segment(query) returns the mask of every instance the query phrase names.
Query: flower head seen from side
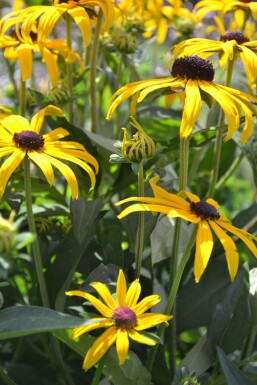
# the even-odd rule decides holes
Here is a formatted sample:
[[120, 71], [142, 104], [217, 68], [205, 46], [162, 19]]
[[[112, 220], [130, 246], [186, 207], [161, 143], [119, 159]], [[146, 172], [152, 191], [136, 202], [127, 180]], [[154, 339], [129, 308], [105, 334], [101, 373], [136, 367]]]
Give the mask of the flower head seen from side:
[[225, 33], [221, 36], [219, 41], [209, 39], [197, 38], [193, 38], [183, 41], [176, 45], [174, 47], [171, 58], [166, 65], [166, 69], [170, 66], [174, 59], [178, 57], [197, 55], [204, 58], [210, 57], [216, 53], [220, 54], [219, 63], [223, 70], [228, 60], [241, 59], [245, 68], [245, 73], [249, 82], [252, 83], [256, 81], [257, 75], [257, 41], [251, 41], [240, 32], [234, 31]]
[[[62, 110], [52, 105], [49, 105], [34, 115], [30, 122], [22, 116], [18, 115], [11, 115], [0, 121], [0, 158], [8, 156], [3, 162], [0, 168], [0, 178], [1, 182], [0, 191], [0, 197], [2, 197], [5, 191], [9, 179], [14, 172], [22, 162], [26, 156], [41, 170], [50, 186], [54, 185], [54, 172], [52, 166], [56, 167], [65, 178], [71, 189], [71, 194], [73, 199], [78, 199], [78, 185], [76, 177], [71, 168], [62, 161], [71, 162], [79, 166], [86, 171], [90, 178], [91, 182], [91, 189], [95, 184], [95, 174], [98, 170], [98, 164], [95, 158], [87, 152], [85, 148], [79, 143], [72, 141], [63, 141], [62, 139], [68, 136], [69, 132], [65, 129], [60, 127], [44, 134], [40, 133], [43, 122], [45, 116], [57, 116], [61, 117], [64, 115]], [[91, 168], [90, 164], [94, 167], [95, 171]]]
[[257, 98], [241, 91], [228, 87], [213, 83], [214, 75], [214, 70], [212, 65], [209, 61], [196, 56], [185, 56], [175, 60], [170, 71], [172, 76], [164, 78], [145, 80], [139, 81], [125, 85], [115, 92], [112, 97], [110, 103], [110, 107], [106, 118], [109, 120], [118, 106], [132, 96], [131, 105], [131, 112], [133, 116], [136, 111], [136, 104], [142, 102], [150, 93], [157, 92], [165, 92], [165, 102], [167, 106], [175, 101], [177, 95], [182, 100], [183, 106], [182, 118], [180, 128], [180, 137], [187, 138], [191, 133], [202, 108], [202, 100], [208, 100], [208, 105], [212, 105], [213, 101], [216, 100], [223, 110], [226, 117], [228, 126], [225, 140], [231, 139], [234, 133], [240, 127], [240, 117], [245, 115], [245, 122], [240, 139], [242, 143], [246, 143], [253, 131], [253, 120], [252, 115], [257, 115], [257, 112], [250, 100], [257, 102]]
[[114, 11], [113, 6], [109, 0], [54, 0], [52, 5], [39, 5], [31, 6], [21, 10], [14, 11], [3, 17], [1, 21], [2, 33], [12, 26], [16, 26], [16, 29], [21, 29], [21, 34], [27, 38], [37, 22], [38, 36], [38, 42], [45, 42], [51, 33], [55, 25], [62, 16], [70, 16], [80, 29], [85, 45], [88, 46], [91, 41], [91, 17], [98, 16], [99, 10], [102, 10], [104, 17], [103, 29], [109, 29], [114, 20]]
[[137, 302], [141, 293], [141, 286], [138, 279], [132, 282], [128, 289], [123, 271], [120, 269], [117, 281], [116, 290], [116, 298], [114, 299], [106, 285], [100, 282], [94, 282], [89, 284], [94, 288], [101, 298], [99, 299], [89, 293], [77, 290], [65, 292], [69, 296], [78, 296], [83, 298], [90, 302], [102, 316], [91, 320], [95, 322], [87, 326], [83, 326], [73, 329], [72, 338], [77, 338], [83, 334], [99, 328], [106, 328], [102, 335], [97, 338], [86, 354], [83, 364], [83, 369], [88, 370], [97, 363], [116, 341], [116, 349], [120, 365], [124, 363], [128, 354], [129, 346], [129, 338], [137, 342], [151, 346], [155, 345], [156, 341], [140, 332], [161, 323], [168, 323], [172, 316], [148, 312], [150, 308], [159, 303], [161, 299], [159, 295], [150, 295]]
[[202, 202], [197, 195], [184, 191], [177, 195], [169, 193], [156, 184], [158, 177], [154, 177], [149, 181], [155, 197], [131, 197], [117, 203], [117, 205], [129, 202], [136, 202], [122, 211], [118, 216], [119, 220], [131, 213], [141, 211], [146, 211], [162, 213], [171, 218], [180, 218], [197, 225], [196, 248], [194, 266], [194, 273], [196, 282], [200, 282], [199, 281], [206, 268], [211, 255], [214, 243], [212, 232], [214, 232], [221, 243], [224, 249], [230, 276], [233, 282], [238, 270], [239, 260], [239, 256], [235, 242], [228, 233], [233, 234], [246, 244], [249, 250], [257, 257], [257, 248], [254, 242], [257, 238], [246, 231], [233, 226], [229, 220], [225, 216], [218, 212], [220, 207], [217, 202], [212, 199], [208, 199]]

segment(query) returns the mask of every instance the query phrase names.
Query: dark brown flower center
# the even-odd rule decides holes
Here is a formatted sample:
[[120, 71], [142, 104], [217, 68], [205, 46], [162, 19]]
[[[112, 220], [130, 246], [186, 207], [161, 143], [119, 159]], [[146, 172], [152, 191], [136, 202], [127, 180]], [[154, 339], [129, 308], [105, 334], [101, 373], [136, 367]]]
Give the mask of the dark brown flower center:
[[257, 0], [240, 0], [241, 2], [246, 3], [257, 2]]
[[220, 41], [226, 42], [227, 41], [235, 40], [239, 45], [245, 43], [249, 41], [249, 39], [241, 33], [240, 32], [232, 31], [234, 32], [229, 32], [224, 35], [220, 37]]
[[15, 142], [16, 147], [20, 148], [26, 151], [30, 151], [34, 150], [37, 151], [41, 149], [44, 145], [44, 137], [32, 131], [26, 130], [19, 133], [15, 133], [13, 137], [13, 141]]
[[220, 218], [220, 214], [217, 211], [217, 210], [214, 206], [210, 204], [205, 201], [201, 201], [197, 202], [191, 202], [190, 204], [191, 212], [195, 214], [199, 217], [204, 220], [211, 219], [218, 219]]
[[172, 76], [176, 77], [180, 77], [195, 80], [203, 80], [211, 82], [214, 77], [214, 70], [212, 64], [207, 60], [205, 60], [197, 56], [184, 56], [186, 57], [179, 58], [174, 61], [171, 71]]
[[137, 321], [137, 318], [135, 313], [129, 308], [125, 306], [121, 306], [117, 308], [113, 311], [112, 319], [113, 318], [115, 325], [120, 327], [127, 328], [132, 328], [136, 325]]

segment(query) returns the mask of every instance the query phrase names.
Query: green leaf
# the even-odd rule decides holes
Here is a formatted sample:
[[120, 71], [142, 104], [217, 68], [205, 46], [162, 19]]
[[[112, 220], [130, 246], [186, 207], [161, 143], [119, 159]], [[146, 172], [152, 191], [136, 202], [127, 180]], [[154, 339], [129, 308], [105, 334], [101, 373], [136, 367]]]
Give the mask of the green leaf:
[[[244, 309], [244, 313], [242, 313], [240, 307], [238, 312], [236, 307], [242, 305], [240, 301], [244, 285], [245, 273], [243, 269], [240, 269], [234, 282], [230, 284], [221, 302], [217, 304], [216, 308], [213, 314], [211, 323], [209, 327], [207, 336], [208, 342], [212, 351], [215, 352], [217, 346], [222, 346], [227, 352], [231, 352], [238, 347], [239, 349], [246, 332], [249, 325], [249, 317], [245, 308]], [[240, 326], [240, 333], [236, 333], [236, 332]], [[230, 333], [234, 328], [234, 333]], [[246, 300], [244, 297], [243, 302]]]
[[36, 306], [17, 306], [9, 308], [0, 311], [0, 339], [13, 338], [32, 334], [52, 331], [62, 329], [72, 328], [90, 324], [94, 322], [90, 319], [85, 319], [65, 314], [49, 309]]
[[74, 233], [79, 243], [82, 243], [87, 236], [92, 231], [92, 227], [97, 218], [100, 211], [102, 207], [102, 198], [98, 198], [94, 200], [90, 201], [86, 201], [81, 195], [78, 199], [72, 200], [71, 205], [71, 219]]
[[239, 370], [225, 354], [221, 348], [217, 347], [217, 351], [222, 370], [225, 376], [227, 381], [227, 385], [254, 385], [254, 383], [245, 376], [242, 371]]

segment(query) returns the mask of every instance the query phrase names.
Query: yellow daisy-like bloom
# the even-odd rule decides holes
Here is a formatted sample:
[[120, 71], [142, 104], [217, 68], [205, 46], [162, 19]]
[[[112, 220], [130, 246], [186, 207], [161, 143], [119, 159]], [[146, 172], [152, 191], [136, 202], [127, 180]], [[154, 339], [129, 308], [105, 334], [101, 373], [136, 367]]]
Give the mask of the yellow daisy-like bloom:
[[79, 67], [78, 76], [83, 72], [83, 62], [79, 54], [73, 49], [68, 47], [66, 41], [58, 39], [48, 40], [43, 44], [38, 45], [37, 37], [37, 33], [31, 32], [29, 38], [30, 39], [25, 39], [19, 34], [17, 35], [15, 31], [12, 31], [12, 36], [4, 35], [0, 35], [0, 48], [4, 48], [4, 56], [9, 60], [18, 60], [20, 66], [21, 78], [22, 81], [26, 81], [31, 78], [33, 70], [33, 55], [40, 53], [42, 56], [42, 60], [46, 65], [52, 87], [57, 87], [58, 85], [59, 72], [57, 60], [58, 60], [58, 55], [62, 56], [66, 63], [72, 64], [77, 62]]
[[26, 8], [22, 10], [14, 11], [2, 18], [2, 33], [6, 33], [7, 29], [14, 25], [18, 28], [21, 28], [21, 35], [28, 38], [37, 21], [38, 37], [38, 42], [45, 42], [48, 38], [57, 22], [62, 16], [69, 15], [79, 27], [84, 41], [87, 46], [90, 44], [91, 38], [91, 22], [89, 14], [97, 15], [100, 8], [103, 12], [105, 21], [104, 20], [103, 29], [109, 29], [114, 20], [114, 11], [110, 0], [69, 0], [65, 1], [61, 0], [54, 0], [53, 5], [51, 6], [37, 5]]
[[129, 348], [129, 338], [137, 342], [151, 346], [155, 345], [156, 341], [140, 333], [142, 331], [164, 322], [167, 323], [173, 316], [147, 312], [146, 311], [161, 301], [160, 295], [151, 295], [146, 297], [137, 303], [141, 292], [141, 286], [138, 278], [133, 282], [127, 290], [126, 280], [122, 270], [120, 270], [117, 281], [116, 292], [116, 298], [114, 299], [106, 285], [100, 282], [94, 282], [90, 284], [97, 292], [100, 296], [102, 300], [98, 299], [91, 294], [78, 290], [65, 292], [69, 296], [78, 296], [84, 298], [92, 304], [103, 317], [92, 319], [93, 323], [87, 326], [83, 326], [73, 329], [72, 337], [77, 338], [83, 334], [96, 329], [103, 327], [107, 329], [101, 336], [97, 338], [86, 354], [83, 364], [83, 370], [87, 370], [96, 364], [112, 345], [116, 342], [116, 349], [120, 365], [125, 362]]
[[210, 62], [196, 56], [184, 56], [186, 57], [176, 59], [173, 64], [170, 77], [138, 81], [124, 86], [114, 93], [111, 99], [110, 107], [106, 118], [109, 120], [117, 107], [128, 98], [132, 96], [131, 107], [131, 115], [135, 114], [135, 110], [136, 104], [142, 102], [148, 94], [158, 91], [166, 93], [165, 101], [166, 105], [172, 104], [178, 94], [183, 103], [183, 111], [180, 129], [180, 136], [185, 139], [190, 135], [202, 108], [202, 99], [208, 100], [210, 106], [215, 99], [222, 108], [227, 119], [228, 126], [227, 133], [225, 140], [229, 140], [240, 126], [240, 118], [244, 112], [245, 122], [240, 139], [242, 143], [246, 143], [253, 131], [253, 123], [252, 114], [257, 115], [257, 112], [250, 100], [257, 102], [257, 98], [235, 89], [213, 83], [214, 73], [214, 69]]
[[169, 67], [174, 59], [178, 57], [197, 55], [206, 58], [216, 53], [221, 53], [219, 62], [222, 69], [226, 67], [227, 60], [231, 60], [241, 58], [244, 65], [247, 78], [250, 83], [256, 81], [257, 75], [257, 41], [249, 41], [249, 39], [240, 32], [232, 31], [221, 36], [220, 41], [200, 38], [192, 38], [181, 42], [175, 46], [171, 58], [165, 67]]
[[[257, 258], [257, 248], [252, 240], [257, 241], [257, 237], [250, 234], [246, 231], [233, 226], [229, 220], [223, 215], [218, 212], [219, 206], [217, 202], [210, 198], [205, 201], [201, 201], [198, 196], [184, 191], [179, 193], [178, 195], [169, 193], [155, 184], [160, 177], [154, 177], [149, 181], [155, 197], [134, 197], [128, 198], [117, 203], [117, 205], [134, 201], [138, 202], [128, 207], [119, 214], [117, 218], [121, 219], [130, 213], [141, 211], [148, 211], [162, 213], [171, 218], [181, 218], [197, 225], [196, 248], [194, 266], [194, 273], [196, 282], [200, 282], [199, 281], [206, 268], [212, 252], [214, 242], [213, 241], [212, 230], [216, 235], [224, 248], [230, 277], [233, 282], [238, 270], [239, 258], [238, 252], [234, 240], [226, 233], [229, 232], [241, 239], [253, 254]], [[189, 200], [184, 199], [183, 196]]]
[[57, 168], [65, 178], [70, 186], [73, 200], [78, 198], [78, 185], [76, 177], [74, 173], [70, 167], [58, 159], [73, 162], [85, 170], [88, 174], [91, 180], [91, 189], [95, 184], [95, 173], [87, 163], [91, 164], [98, 173], [98, 164], [95, 158], [87, 152], [85, 148], [79, 143], [71, 141], [63, 141], [59, 139], [69, 136], [69, 132], [65, 129], [61, 128], [57, 128], [45, 134], [40, 134], [41, 129], [45, 116], [64, 116], [62, 110], [52, 105], [48, 105], [33, 116], [30, 123], [24, 116], [12, 115], [0, 121], [0, 157], [4, 157], [10, 155], [3, 163], [0, 169], [0, 178], [1, 182], [0, 189], [0, 197], [3, 196], [8, 180], [26, 156], [37, 166], [41, 169], [51, 187], [54, 183], [54, 177], [53, 166]]
[[230, 12], [234, 12], [234, 16], [240, 26], [243, 26], [250, 13], [256, 21], [257, 19], [257, 5], [256, 1], [244, 0], [240, 1], [230, 0], [202, 0], [195, 4], [194, 10], [199, 18], [200, 19], [204, 18], [208, 12], [217, 12], [224, 15]]

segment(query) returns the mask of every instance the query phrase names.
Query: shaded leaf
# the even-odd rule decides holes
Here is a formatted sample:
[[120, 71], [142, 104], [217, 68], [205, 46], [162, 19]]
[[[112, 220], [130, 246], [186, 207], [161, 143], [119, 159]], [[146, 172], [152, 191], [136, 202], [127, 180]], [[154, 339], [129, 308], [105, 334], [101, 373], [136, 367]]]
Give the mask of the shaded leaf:
[[222, 370], [225, 376], [227, 381], [227, 385], [254, 385], [254, 383], [245, 376], [242, 371], [239, 370], [225, 354], [221, 348], [217, 347], [217, 351]]

